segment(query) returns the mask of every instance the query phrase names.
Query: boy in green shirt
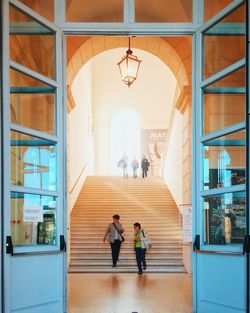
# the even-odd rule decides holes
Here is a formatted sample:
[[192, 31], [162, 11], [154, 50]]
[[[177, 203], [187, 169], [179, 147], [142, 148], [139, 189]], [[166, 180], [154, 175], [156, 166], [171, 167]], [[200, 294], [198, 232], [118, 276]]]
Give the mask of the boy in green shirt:
[[146, 249], [142, 240], [141, 239], [142, 232], [141, 227], [142, 226], [138, 223], [135, 223], [134, 226], [135, 237], [134, 238], [134, 248], [136, 256], [137, 265], [138, 269], [138, 274], [142, 274], [142, 264], [144, 271], [146, 268], [146, 260], [145, 262]]

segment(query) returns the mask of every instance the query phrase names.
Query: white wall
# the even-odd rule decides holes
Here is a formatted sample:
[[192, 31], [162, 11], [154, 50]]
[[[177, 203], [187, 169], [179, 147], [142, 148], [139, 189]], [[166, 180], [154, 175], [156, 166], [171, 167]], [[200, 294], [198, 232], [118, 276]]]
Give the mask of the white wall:
[[92, 154], [92, 141], [91, 137], [92, 127], [91, 123], [92, 121], [91, 115], [92, 97], [92, 64], [88, 62], [81, 70], [76, 77], [71, 88], [76, 105], [76, 106], [68, 115], [68, 180], [69, 202], [69, 208], [71, 209], [75, 202], [88, 173], [89, 167], [89, 158]]
[[170, 129], [168, 135], [168, 143], [166, 151], [165, 159], [163, 176], [165, 181], [169, 188], [178, 206], [183, 203], [182, 197], [183, 199], [182, 176], [182, 164], [183, 160], [182, 151], [182, 136], [183, 132], [182, 125], [182, 121], [183, 117], [178, 110], [175, 110], [173, 117], [172, 125]]
[[92, 60], [93, 68], [93, 109], [95, 148], [95, 160], [96, 164], [95, 173], [98, 175], [107, 175], [109, 167], [109, 134], [110, 120], [113, 113], [121, 108], [126, 107], [133, 109], [139, 114], [141, 122], [141, 128], [148, 129], [160, 128], [164, 129], [168, 128], [171, 109], [175, 92], [176, 84], [176, 79], [168, 67], [161, 60], [147, 52], [131, 48], [135, 55], [142, 60], [137, 80], [128, 88], [121, 80], [119, 70], [117, 63], [125, 54], [126, 49], [118, 48], [100, 54]]

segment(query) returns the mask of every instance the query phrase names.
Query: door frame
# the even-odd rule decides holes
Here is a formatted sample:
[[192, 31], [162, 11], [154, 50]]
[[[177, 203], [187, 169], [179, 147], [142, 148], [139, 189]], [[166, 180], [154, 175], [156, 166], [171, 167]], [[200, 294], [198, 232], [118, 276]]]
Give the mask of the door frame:
[[[64, 124], [62, 156], [63, 168], [67, 174], [66, 129], [67, 121], [66, 94], [66, 37], [70, 35], [101, 36], [105, 35], [122, 36], [192, 36], [192, 96], [193, 120], [197, 121], [196, 83], [197, 83], [198, 74], [195, 69], [195, 60], [200, 56], [195, 55], [196, 37], [195, 32], [202, 24], [201, 12], [203, 11], [203, 5], [200, 0], [193, 0], [193, 13], [195, 22], [187, 24], [175, 23], [171, 24], [167, 23], [158, 24], [144, 23], [133, 24], [135, 18], [132, 10], [135, 0], [124, 0], [124, 23], [90, 23], [62, 23], [65, 13], [64, 1], [59, 0], [55, 0], [55, 25], [61, 28], [62, 32], [61, 38], [63, 43], [61, 54], [61, 59], [63, 63], [61, 65], [63, 69], [61, 85], [63, 86], [63, 90], [59, 91], [64, 99], [64, 107], [62, 110]], [[66, 236], [67, 224], [67, 175], [61, 175], [64, 184], [63, 197], [63, 201], [62, 205], [64, 209], [65, 218], [63, 223], [64, 233]], [[197, 148], [193, 142], [192, 153], [193, 170], [192, 177], [194, 183], [197, 184], [197, 172], [194, 159], [196, 159], [198, 153]], [[4, 222], [4, 200], [1, 196], [4, 194], [3, 189], [3, 178], [0, 173], [2, 191], [0, 195], [0, 200], [2, 205], [2, 221], [0, 228]], [[192, 192], [192, 201], [193, 213], [199, 202], [196, 197], [196, 186]], [[9, 50], [8, 46], [2, 47], [3, 55], [1, 58], [6, 60], [6, 54]], [[16, 0], [1, 1], [3, 9], [6, 2], [14, 3], [14, 5], [19, 4]], [[6, 132], [6, 129], [0, 129], [0, 144]], [[3, 91], [8, 89], [6, 80], [0, 83]], [[3, 258], [5, 245], [2, 239], [2, 260]], [[3, 32], [3, 42], [8, 42], [8, 40]], [[192, 126], [193, 139], [197, 134]], [[4, 16], [3, 24], [8, 20], [8, 16]], [[4, 173], [5, 176], [9, 182], [9, 173]], [[193, 291], [193, 295], [195, 295], [195, 280], [193, 280], [194, 284]], [[7, 74], [6, 70], [2, 69], [1, 74]], [[64, 289], [67, 290], [67, 278], [65, 279], [66, 284]], [[234, 4], [241, 0], [236, 0], [232, 3]], [[195, 263], [195, 257], [193, 257], [193, 266]], [[213, 17], [209, 23], [213, 23]], [[64, 301], [66, 306], [67, 299]], [[0, 159], [1, 164], [4, 161]], [[3, 290], [3, 281], [2, 288]], [[193, 219], [194, 222], [194, 214]], [[1, 305], [1, 297], [0, 302]]]
[[[1, 186], [0, 200], [2, 205], [1, 208], [1, 221], [0, 225], [2, 249], [1, 250], [1, 261], [4, 269], [0, 275], [1, 282], [0, 311], [10, 310], [11, 305], [11, 285], [8, 279], [10, 277], [11, 261], [12, 256], [6, 255], [5, 246], [5, 234], [11, 234], [10, 223], [10, 199], [11, 191], [32, 194], [38, 194], [41, 196], [48, 196], [57, 197], [56, 208], [56, 243], [54, 246], [18, 247], [15, 249], [17, 254], [21, 256], [54, 255], [61, 254], [60, 265], [62, 265], [63, 271], [60, 277], [61, 284], [58, 293], [65, 312], [67, 312], [67, 258], [65, 252], [66, 247], [62, 247], [60, 234], [66, 238], [67, 232], [67, 178], [64, 172], [66, 173], [66, 140], [65, 136], [67, 109], [64, 101], [65, 97], [63, 63], [65, 58], [63, 46], [63, 33], [60, 27], [46, 19], [20, 2], [13, 0], [1, 0], [1, 6], [2, 10], [1, 17], [1, 30], [2, 34], [1, 57], [1, 78], [6, 77], [1, 82], [1, 100], [0, 115], [1, 121], [6, 121], [1, 124], [0, 131], [1, 154], [0, 158], [2, 171], [0, 172]], [[57, 165], [56, 178], [56, 182], [62, 182], [57, 185], [56, 191], [52, 191], [15, 186], [10, 184], [10, 162], [9, 158], [10, 152], [9, 145], [10, 137], [9, 139], [10, 130], [19, 131], [32, 136], [50, 140], [57, 144], [57, 150], [56, 161]], [[35, 20], [42, 24], [46, 27], [55, 32], [54, 39], [54, 47], [55, 55], [54, 59], [55, 71], [54, 78], [51, 79], [48, 77], [10, 60], [9, 55], [9, 6], [11, 5], [29, 15]], [[12, 124], [9, 118], [10, 114], [10, 90], [9, 73], [10, 67], [20, 72], [55, 88], [55, 102], [54, 106], [55, 110], [55, 133], [51, 135], [17, 125]], [[59, 209], [61, 218], [58, 218]], [[58, 4], [60, 0], [55, 0]]]
[[[0, 125], [3, 125], [3, 116], [2, 112], [3, 108], [3, 70], [2, 72], [3, 66], [3, 39], [0, 44], [0, 97]], [[0, 204], [2, 209], [3, 207], [3, 179], [2, 175], [3, 171], [3, 159], [2, 157], [3, 151], [2, 147], [3, 137], [2, 127], [0, 127]], [[0, 288], [1, 289], [0, 294], [0, 309], [3, 308], [2, 302], [3, 298], [3, 271], [1, 271], [0, 274], [1, 287]], [[3, 221], [3, 210], [1, 210], [0, 221], [1, 219], [0, 228], [0, 240], [3, 244], [3, 231], [2, 227]], [[0, 38], [3, 38], [3, 17], [1, 13], [0, 16]], [[2, 246], [0, 250], [0, 264], [1, 270], [3, 267], [3, 255], [4, 251]], [[3, 4], [1, 0], [0, 3], [0, 11], [3, 12]]]
[[247, 304], [246, 313], [250, 313], [250, 202], [250, 170], [250, 133], [249, 135], [250, 127], [250, 70], [250, 24], [250, 0], [246, 0], [246, 66], [245, 64], [246, 70], [246, 116], [247, 114], [246, 121], [246, 142], [248, 143], [246, 147], [246, 163], [247, 167], [246, 171], [248, 179], [246, 181], [246, 196], [247, 200], [246, 207], [247, 211], [246, 220], [246, 234], [245, 243], [248, 243], [248, 246], [246, 248], [246, 276], [247, 274], [246, 282], [247, 286], [246, 287], [246, 294]]
[[[200, 232], [199, 225], [203, 224], [203, 213], [201, 214], [203, 207], [201, 201], [201, 197], [204, 196], [202, 180], [202, 172], [203, 168], [202, 159], [202, 150], [201, 146], [205, 137], [209, 140], [209, 135], [206, 136], [202, 134], [202, 127], [201, 123], [202, 119], [202, 105], [203, 103], [201, 89], [204, 84], [210, 81], [210, 76], [207, 80], [202, 78], [202, 67], [197, 66], [195, 73], [194, 71], [193, 90], [193, 99], [195, 99], [195, 104], [193, 107], [192, 117], [197, 127], [193, 127], [192, 136], [194, 138], [192, 150], [194, 157], [192, 160], [192, 167], [193, 171], [192, 176], [193, 185], [192, 194], [192, 200], [193, 214], [192, 218], [193, 222], [193, 242], [195, 247], [195, 234], [199, 235], [203, 236]], [[231, 74], [237, 67], [241, 69], [240, 65], [245, 64], [246, 72], [246, 84], [245, 89], [246, 101], [246, 113], [245, 122], [240, 123], [236, 126], [228, 127], [235, 131], [241, 129], [245, 125], [246, 135], [246, 178], [250, 177], [250, 160], [249, 155], [250, 151], [249, 128], [249, 118], [247, 118], [247, 112], [250, 112], [249, 95], [249, 80], [250, 76], [248, 63], [250, 55], [248, 51], [249, 47], [248, 39], [249, 33], [248, 23], [249, 25], [250, 12], [248, 12], [248, 4], [250, 0], [246, 0], [246, 11], [248, 14], [248, 18], [246, 15], [246, 32], [245, 36], [246, 40], [246, 52], [245, 63], [241, 60], [231, 65]], [[232, 12], [244, 3], [244, 0], [235, 0], [208, 21], [203, 23], [201, 27], [197, 29], [194, 38], [193, 65], [195, 61], [203, 65], [202, 44], [201, 36], [203, 32], [211, 27], [226, 16]], [[245, 188], [242, 187], [236, 188], [227, 187], [227, 193], [241, 191], [245, 190], [246, 206], [246, 232], [249, 236], [249, 218], [250, 214], [249, 207], [249, 181], [247, 178], [246, 181]], [[196, 274], [197, 270], [197, 253], [193, 253], [192, 261], [193, 275], [193, 307], [195, 313], [197, 311], [198, 278]], [[247, 276], [246, 281], [246, 313], [249, 313], [249, 309], [248, 305], [249, 299], [249, 276], [250, 270], [248, 265], [246, 271]], [[230, 71], [226, 68], [211, 76], [212, 80], [218, 79], [227, 75]], [[246, 265], [249, 264], [249, 253], [246, 253]], [[215, 133], [223, 135], [223, 131], [220, 130]], [[223, 193], [223, 191], [218, 191], [217, 194]], [[214, 194], [212, 190], [210, 194]], [[209, 191], [207, 194], [209, 197]]]

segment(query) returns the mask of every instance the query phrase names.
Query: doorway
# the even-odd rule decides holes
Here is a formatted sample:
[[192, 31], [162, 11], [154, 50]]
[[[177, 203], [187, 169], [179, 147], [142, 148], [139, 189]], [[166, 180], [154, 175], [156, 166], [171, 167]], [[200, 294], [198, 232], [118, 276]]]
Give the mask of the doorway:
[[[184, 34], [195, 36], [192, 55], [194, 71], [193, 106], [192, 118], [194, 122], [192, 150], [193, 156], [193, 237], [195, 252], [193, 256], [194, 282], [194, 311], [205, 313], [214, 310], [238, 312], [248, 310], [249, 286], [245, 285], [249, 277], [249, 236], [248, 183], [245, 179], [248, 171], [248, 124], [246, 116], [248, 111], [248, 82], [247, 53], [245, 41], [247, 36], [246, 23], [247, 2], [239, 0], [218, 2], [210, 1], [190, 1], [187, 6], [179, 5], [182, 14], [176, 14], [176, 6], [169, 6], [171, 10], [161, 10], [161, 5], [156, 8], [144, 7], [142, 2], [119, 1], [119, 8], [113, 15], [106, 12], [102, 18], [96, 18], [98, 5], [93, 5], [91, 17], [82, 15], [79, 8], [86, 7], [77, 5], [77, 1], [54, 1], [50, 1], [51, 6], [43, 8], [43, 2], [37, 6], [37, 2], [12, 0], [1, 2], [3, 24], [2, 77], [10, 79], [2, 79], [3, 101], [3, 121], [1, 130], [3, 142], [2, 190], [3, 208], [3, 242], [7, 251], [3, 255], [4, 275], [3, 280], [4, 300], [2, 306], [6, 312], [21, 310], [42, 312], [49, 309], [62, 311], [64, 306], [66, 262], [64, 257], [67, 213], [65, 170], [66, 159], [64, 153], [66, 146], [65, 136], [66, 128], [63, 97], [68, 96], [69, 112], [74, 106], [70, 92], [64, 94], [62, 43], [63, 34], [83, 34], [134, 35]], [[56, 157], [57, 168], [51, 167], [56, 181], [48, 185], [42, 173], [51, 171], [48, 162], [40, 162], [38, 154], [26, 165], [22, 157], [28, 147], [35, 147], [47, 151], [53, 162]], [[48, 224], [53, 225], [52, 240], [39, 242], [33, 230], [44, 230], [48, 213], [54, 216]], [[81, 54], [76, 54], [79, 65], [98, 53], [103, 40], [99, 38], [100, 45], [92, 45]], [[39, 174], [43, 183], [27, 186], [23, 179], [24, 170]], [[186, 109], [183, 101], [190, 98], [189, 87], [181, 84], [182, 92], [177, 103], [180, 112]], [[169, 50], [160, 48], [159, 56], [165, 56], [172, 65]], [[190, 194], [191, 180], [188, 175], [184, 186], [190, 186], [185, 195]], [[156, 41], [146, 47], [152, 51], [159, 47]], [[174, 72], [181, 78], [183, 73], [182, 68], [177, 66]], [[34, 215], [26, 215], [31, 206], [38, 221], [33, 221]], [[216, 240], [218, 216], [222, 227]], [[174, 47], [178, 50], [177, 38], [169, 38]], [[79, 24], [73, 23], [75, 12], [80, 17]], [[70, 78], [76, 69], [71, 62]], [[185, 169], [189, 169], [191, 160], [187, 158]], [[44, 280], [43, 289], [39, 288], [39, 282]], [[30, 269], [39, 275], [30, 276]], [[37, 290], [37, 297], [28, 297]], [[43, 267], [44, 262], [51, 265], [47, 268]], [[90, 117], [89, 126], [94, 131]], [[216, 278], [216, 290], [212, 278]], [[143, 38], [138, 47], [144, 45]], [[227, 238], [223, 234], [227, 227]], [[83, 163], [82, 174], [86, 170]], [[191, 138], [184, 142], [190, 144]], [[225, 148], [227, 153], [221, 153]]]
[[[128, 245], [131, 240], [133, 219], [141, 220], [152, 235], [155, 245], [148, 257], [147, 275], [160, 272], [166, 276], [174, 272], [181, 276], [176, 286], [176, 290], [183, 285], [190, 286], [190, 278], [185, 278], [183, 261], [182, 246], [180, 242], [179, 215], [176, 203], [183, 204], [183, 176], [191, 178], [191, 125], [190, 121], [191, 111], [191, 87], [185, 86], [185, 93], [180, 93], [180, 85], [191, 83], [192, 42], [191, 37], [156, 37], [132, 38], [132, 50], [142, 61], [137, 80], [128, 88], [120, 79], [117, 63], [126, 49], [127, 37], [81, 38], [68, 37], [67, 42], [72, 45], [77, 43], [80, 52], [98, 43], [100, 53], [79, 65], [79, 52], [68, 49], [72, 56], [69, 68], [80, 68], [75, 81], [68, 79], [68, 88], [72, 94], [71, 102], [69, 131], [78, 124], [72, 120], [74, 115], [80, 120], [83, 129], [89, 129], [94, 145], [96, 168], [96, 175], [102, 175], [98, 179], [94, 176], [88, 177], [87, 170], [83, 175], [87, 176], [83, 189], [81, 184], [73, 190], [77, 193], [75, 205], [72, 209], [70, 227], [72, 255], [69, 274], [72, 284], [92, 277], [92, 285], [98, 281], [98, 277], [110, 283], [110, 293], [115, 292], [115, 286], [121, 288], [130, 276], [137, 280], [133, 249]], [[138, 169], [138, 178], [134, 179], [130, 173], [128, 181], [122, 178], [121, 169], [117, 169], [117, 164], [124, 152], [124, 143], [133, 153], [128, 157], [133, 157], [135, 136], [126, 136], [124, 122], [128, 125], [129, 133], [137, 133], [137, 141], [141, 136], [142, 148], [141, 153], [145, 153], [150, 161], [149, 177], [144, 182]], [[110, 263], [109, 246], [100, 245], [99, 241], [112, 214], [111, 210], [118, 210], [123, 220], [127, 238], [121, 253], [120, 263], [117, 268], [115, 277]], [[166, 62], [166, 54], [159, 57], [157, 53], [149, 48], [156, 46], [171, 54], [171, 69]], [[169, 220], [160, 221], [160, 217], [167, 203], [171, 206]], [[110, 141], [112, 137], [111, 128], [113, 128], [118, 139], [113, 148], [117, 153], [110, 153]], [[118, 177], [106, 177], [109, 173], [109, 166], [112, 159]], [[97, 247], [94, 255], [87, 242], [87, 237], [89, 231], [93, 249], [94, 239]], [[191, 187], [187, 186], [185, 193], [185, 203], [191, 202]], [[80, 116], [84, 113], [78, 107], [85, 103], [83, 110], [88, 110], [88, 120], [84, 121]], [[152, 198], [166, 200], [165, 203], [150, 203], [150, 192], [154, 192]], [[77, 134], [83, 131], [72, 130], [78, 146], [81, 139]], [[93, 105], [89, 109], [89, 94], [87, 87], [91, 90]], [[81, 91], [81, 100], [85, 96], [84, 101], [78, 102], [77, 85]], [[157, 222], [162, 230], [162, 241], [158, 237]], [[185, 251], [190, 255], [191, 243], [186, 242]], [[190, 272], [190, 257], [185, 257], [185, 264]], [[185, 294], [190, 305], [191, 293], [184, 288]], [[122, 282], [118, 283], [124, 272], [129, 276]], [[179, 42], [179, 54], [172, 48]], [[171, 192], [168, 192], [163, 177], [167, 180]], [[147, 192], [143, 199], [139, 188]], [[149, 288], [145, 277], [143, 289]], [[70, 302], [73, 308], [74, 296], [72, 292]], [[151, 277], [157, 285], [157, 274]], [[91, 120], [91, 127], [83, 126]], [[113, 191], [108, 203], [107, 195]], [[91, 229], [92, 223], [99, 226]], [[100, 212], [100, 207], [108, 213]], [[113, 297], [114, 305], [118, 299]], [[166, 139], [170, 148], [166, 148]], [[164, 168], [168, 175], [163, 175]], [[189, 140], [182, 141], [183, 136]], [[182, 165], [184, 157], [185, 170]], [[110, 76], [105, 80], [108, 71]], [[69, 141], [68, 147], [74, 143]], [[77, 62], [73, 59], [78, 55]], [[75, 160], [71, 166], [76, 166]], [[137, 149], [141, 145], [137, 142]], [[142, 157], [138, 152], [138, 159]], [[184, 156], [183, 145], [186, 151]], [[88, 85], [91, 80], [92, 86]], [[123, 133], [125, 138], [123, 143]]]

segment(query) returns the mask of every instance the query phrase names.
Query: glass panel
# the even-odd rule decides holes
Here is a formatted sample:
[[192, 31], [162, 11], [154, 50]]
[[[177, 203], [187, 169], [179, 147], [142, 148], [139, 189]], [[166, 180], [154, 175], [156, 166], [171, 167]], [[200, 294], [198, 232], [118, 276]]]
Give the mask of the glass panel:
[[216, 81], [210, 85], [209, 84], [209, 88], [226, 87], [232, 87], [241, 88], [245, 88], [245, 67], [243, 67], [233, 72], [219, 80]]
[[10, 12], [9, 16], [10, 20], [10, 58], [14, 61], [46, 76], [53, 79], [55, 78], [55, 70], [54, 66], [55, 62], [55, 37], [51, 30], [48, 29], [34, 20], [30, 17], [10, 6]]
[[230, 193], [219, 195], [210, 196], [204, 197], [204, 208], [205, 230], [205, 244], [214, 245], [221, 245], [230, 244], [243, 243], [246, 232], [246, 203], [245, 192], [236, 192], [234, 193]]
[[51, 134], [55, 134], [55, 90], [54, 88], [33, 79], [28, 76], [16, 71], [11, 69], [10, 72], [10, 86], [11, 84], [10, 93], [11, 122], [26, 127]]
[[88, 0], [66, 0], [66, 21], [71, 22], [123, 22], [123, 0], [107, 0], [103, 1], [95, 0], [90, 1]]
[[139, 0], [135, 0], [135, 18], [136, 22], [154, 22], [158, 23], [163, 22], [192, 22], [192, 0], [183, 0], [179, 1], [173, 0], [157, 0], [151, 1]]
[[232, 73], [218, 81], [210, 85], [204, 89], [204, 93], [203, 98], [204, 102], [203, 117], [204, 133], [207, 134], [232, 125], [245, 121], [245, 76], [245, 69], [241, 67], [241, 69]]
[[47, 19], [51, 21], [54, 21], [54, 0], [45, 0], [47, 1], [41, 0], [18, 0], [21, 2]]
[[56, 198], [51, 196], [44, 196], [24, 193], [11, 192], [11, 233], [13, 244], [16, 246], [22, 246], [42, 244], [47, 245], [56, 245]]
[[245, 131], [240, 131], [205, 142], [203, 148], [203, 156], [204, 178], [204, 190], [215, 188], [228, 187], [234, 185], [241, 184], [245, 184], [246, 173], [245, 169], [246, 165], [246, 146]]
[[211, 18], [218, 13], [227, 6], [235, 0], [204, 0], [204, 20], [206, 21]]
[[55, 191], [56, 189], [56, 148], [54, 142], [23, 134], [15, 131], [11, 131], [11, 184], [16, 185], [33, 188]]
[[239, 8], [210, 29], [205, 32], [204, 41], [204, 77], [205, 79], [225, 68], [239, 60], [245, 57], [245, 5]]

